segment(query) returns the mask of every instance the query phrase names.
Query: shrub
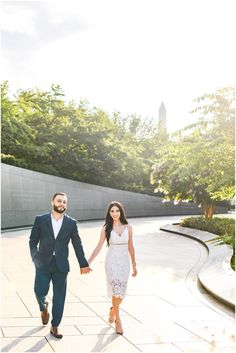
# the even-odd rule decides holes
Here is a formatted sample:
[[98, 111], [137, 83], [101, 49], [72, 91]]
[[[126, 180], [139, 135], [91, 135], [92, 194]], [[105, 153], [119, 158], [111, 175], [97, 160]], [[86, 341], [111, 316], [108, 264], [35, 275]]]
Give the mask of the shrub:
[[231, 259], [231, 266], [235, 271], [235, 220], [232, 218], [225, 218], [215, 217], [211, 219], [206, 219], [203, 217], [191, 217], [185, 219], [181, 221], [181, 226], [198, 229], [203, 231], [207, 231], [214, 234], [219, 235], [211, 239], [210, 241], [213, 241], [220, 245], [225, 244], [231, 245], [233, 249], [233, 255]]

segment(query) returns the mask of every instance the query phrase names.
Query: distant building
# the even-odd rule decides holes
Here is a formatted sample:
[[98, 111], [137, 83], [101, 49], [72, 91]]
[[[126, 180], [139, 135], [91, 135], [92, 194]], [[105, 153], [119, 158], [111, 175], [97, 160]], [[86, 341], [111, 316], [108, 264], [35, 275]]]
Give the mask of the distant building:
[[158, 127], [158, 139], [160, 143], [165, 143], [168, 141], [167, 124], [166, 112], [166, 108], [163, 102], [162, 102], [159, 108], [159, 112]]
[[158, 123], [159, 131], [167, 132], [167, 125], [166, 112], [166, 108], [163, 102], [162, 102], [159, 108], [159, 118]]

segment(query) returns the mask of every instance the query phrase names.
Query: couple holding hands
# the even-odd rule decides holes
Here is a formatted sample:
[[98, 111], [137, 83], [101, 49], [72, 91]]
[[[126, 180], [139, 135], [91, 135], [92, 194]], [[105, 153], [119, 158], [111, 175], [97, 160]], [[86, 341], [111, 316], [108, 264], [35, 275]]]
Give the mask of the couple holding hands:
[[58, 329], [62, 318], [66, 294], [67, 282], [67, 276], [70, 269], [68, 259], [69, 252], [68, 245], [71, 240], [80, 268], [81, 274], [86, 274], [93, 270], [89, 266], [100, 251], [105, 241], [108, 246], [105, 262], [105, 269], [107, 281], [107, 295], [112, 301], [112, 305], [110, 308], [108, 322], [111, 323], [115, 322], [115, 329], [118, 334], [123, 334], [122, 325], [119, 312], [119, 308], [122, 301], [125, 296], [130, 269], [130, 259], [132, 266], [132, 276], [136, 277], [137, 273], [135, 258], [135, 254], [132, 237], [132, 228], [126, 219], [123, 207], [119, 202], [115, 201], [111, 202], [108, 206], [104, 225], [97, 245], [88, 260], [86, 260], [83, 248], [77, 227], [76, 220], [68, 216], [65, 212], [67, 208], [67, 195], [63, 192], [58, 192], [53, 195], [51, 203], [52, 209], [50, 213], [36, 217], [30, 236], [29, 244], [31, 256], [36, 270], [34, 286], [34, 290], [40, 309], [42, 322], [45, 326], [49, 320], [48, 303], [46, 299], [51, 281], [53, 285], [52, 316], [50, 333], [55, 337], [59, 339], [63, 336]]

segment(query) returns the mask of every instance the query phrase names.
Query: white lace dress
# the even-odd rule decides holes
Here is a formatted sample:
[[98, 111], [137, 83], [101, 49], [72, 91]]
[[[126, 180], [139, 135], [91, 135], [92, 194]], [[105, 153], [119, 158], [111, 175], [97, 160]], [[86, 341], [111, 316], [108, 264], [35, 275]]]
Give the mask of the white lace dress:
[[111, 231], [110, 236], [109, 245], [105, 260], [105, 269], [107, 280], [107, 295], [110, 299], [113, 296], [117, 297], [124, 298], [126, 293], [128, 279], [130, 271], [130, 263], [128, 249], [128, 242], [129, 238], [128, 227], [126, 227], [123, 231], [121, 235], [117, 234], [114, 230]]

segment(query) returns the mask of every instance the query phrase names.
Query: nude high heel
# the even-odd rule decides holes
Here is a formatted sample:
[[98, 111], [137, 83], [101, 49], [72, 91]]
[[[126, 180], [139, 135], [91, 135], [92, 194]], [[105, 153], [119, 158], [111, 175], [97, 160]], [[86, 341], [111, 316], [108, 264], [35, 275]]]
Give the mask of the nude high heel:
[[114, 311], [114, 307], [111, 307], [110, 309], [108, 321], [109, 323], [113, 323], [114, 321], [115, 315]]
[[115, 325], [116, 323], [115, 327], [117, 335], [118, 334], [123, 335], [123, 329], [121, 324], [121, 320], [119, 319], [120, 320], [115, 320]]

